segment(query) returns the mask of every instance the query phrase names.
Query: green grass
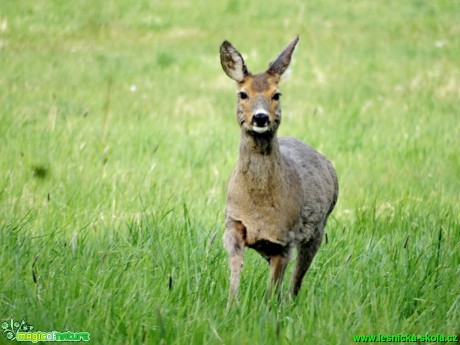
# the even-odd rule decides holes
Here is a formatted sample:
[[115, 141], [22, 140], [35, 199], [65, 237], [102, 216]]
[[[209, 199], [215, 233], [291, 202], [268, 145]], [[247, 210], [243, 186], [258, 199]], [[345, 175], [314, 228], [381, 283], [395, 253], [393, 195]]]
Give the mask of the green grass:
[[[0, 320], [25, 320], [41, 331], [89, 331], [94, 344], [352, 344], [354, 334], [454, 334], [460, 332], [460, 116], [460, 3], [456, 1], [287, 1], [272, 6], [262, 1], [140, 1], [129, 3], [81, 1], [5, 1], [0, 6]], [[244, 55], [251, 71], [261, 71], [297, 33], [302, 36], [292, 65], [293, 73], [282, 85], [284, 118], [279, 133], [306, 141], [331, 159], [339, 176], [340, 198], [327, 227], [328, 240], [320, 249], [297, 300], [281, 303], [265, 302], [268, 268], [264, 260], [251, 250], [246, 252], [238, 308], [225, 311], [229, 276], [226, 254], [221, 243], [227, 179], [238, 156], [239, 132], [235, 118], [235, 87], [221, 69], [217, 50], [224, 39], [230, 40]], [[0, 344], [8, 341], [0, 334]]]

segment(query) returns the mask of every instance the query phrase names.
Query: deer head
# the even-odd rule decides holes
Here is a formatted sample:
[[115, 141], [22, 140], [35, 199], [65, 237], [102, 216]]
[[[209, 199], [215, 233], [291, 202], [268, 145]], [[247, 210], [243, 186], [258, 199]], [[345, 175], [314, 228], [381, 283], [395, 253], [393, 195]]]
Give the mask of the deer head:
[[222, 68], [228, 76], [237, 82], [238, 95], [237, 118], [239, 124], [243, 132], [253, 136], [265, 136], [270, 137], [274, 136], [281, 121], [280, 92], [278, 86], [279, 82], [285, 75], [290, 63], [293, 52], [299, 39], [298, 35], [281, 53], [274, 61], [270, 63], [268, 69], [264, 72], [256, 74], [250, 73], [241, 54], [228, 41], [224, 41], [220, 48], [220, 55]]

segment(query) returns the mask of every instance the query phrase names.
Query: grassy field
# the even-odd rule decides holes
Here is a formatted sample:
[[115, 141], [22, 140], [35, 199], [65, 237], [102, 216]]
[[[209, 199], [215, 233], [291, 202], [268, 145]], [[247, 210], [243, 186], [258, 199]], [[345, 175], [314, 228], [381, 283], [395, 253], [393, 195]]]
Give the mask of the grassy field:
[[[90, 331], [93, 344], [351, 344], [358, 334], [460, 334], [460, 1], [287, 1], [271, 5], [263, 1], [145, 1], [128, 2], [2, 0], [0, 4], [0, 320], [24, 320], [40, 331]], [[246, 251], [239, 307], [225, 311], [229, 271], [222, 241], [226, 183], [238, 155], [239, 131], [235, 117], [235, 85], [220, 68], [218, 49], [224, 39], [230, 40], [244, 55], [251, 71], [261, 71], [297, 33], [301, 39], [292, 64], [293, 74], [282, 84], [283, 120], [279, 135], [298, 137], [328, 156], [338, 170], [340, 199], [326, 229], [328, 241], [321, 247], [296, 301], [263, 302], [269, 269], [264, 260], [252, 251]], [[12, 343], [0, 333], [0, 344]]]

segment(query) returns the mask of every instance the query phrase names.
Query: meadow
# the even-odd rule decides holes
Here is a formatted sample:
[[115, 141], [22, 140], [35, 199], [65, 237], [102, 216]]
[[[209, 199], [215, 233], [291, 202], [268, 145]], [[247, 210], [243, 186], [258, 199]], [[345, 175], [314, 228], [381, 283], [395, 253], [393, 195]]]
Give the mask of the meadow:
[[[87, 331], [92, 344], [353, 344], [355, 335], [392, 334], [460, 334], [460, 2], [453, 0], [425, 1], [286, 1], [270, 5], [264, 1], [104, 1], [3, 0], [0, 4], [0, 320], [25, 320], [39, 331]], [[236, 86], [221, 70], [218, 47], [226, 38], [242, 52], [251, 71], [262, 71], [297, 33], [301, 38], [291, 66], [293, 74], [281, 84], [283, 119], [278, 135], [296, 137], [316, 148], [332, 161], [339, 177], [340, 197], [326, 229], [327, 235], [296, 300], [265, 301], [269, 265], [256, 252], [246, 251], [240, 289], [240, 306], [226, 310], [229, 269], [222, 241], [227, 180], [237, 159], [240, 135], [235, 116]], [[283, 292], [286, 296], [292, 263], [286, 277]], [[0, 344], [12, 344], [4, 335], [0, 333]]]

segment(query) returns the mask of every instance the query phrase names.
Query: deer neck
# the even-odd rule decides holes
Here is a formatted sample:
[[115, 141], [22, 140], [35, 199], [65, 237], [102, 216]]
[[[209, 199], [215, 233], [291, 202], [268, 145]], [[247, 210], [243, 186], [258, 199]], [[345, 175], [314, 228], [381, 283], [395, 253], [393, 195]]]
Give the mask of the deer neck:
[[244, 177], [247, 183], [255, 190], [271, 192], [280, 187], [282, 163], [280, 150], [278, 140], [275, 134], [263, 135], [251, 135], [247, 133], [242, 133], [240, 145], [240, 153], [238, 163], [238, 170]]

